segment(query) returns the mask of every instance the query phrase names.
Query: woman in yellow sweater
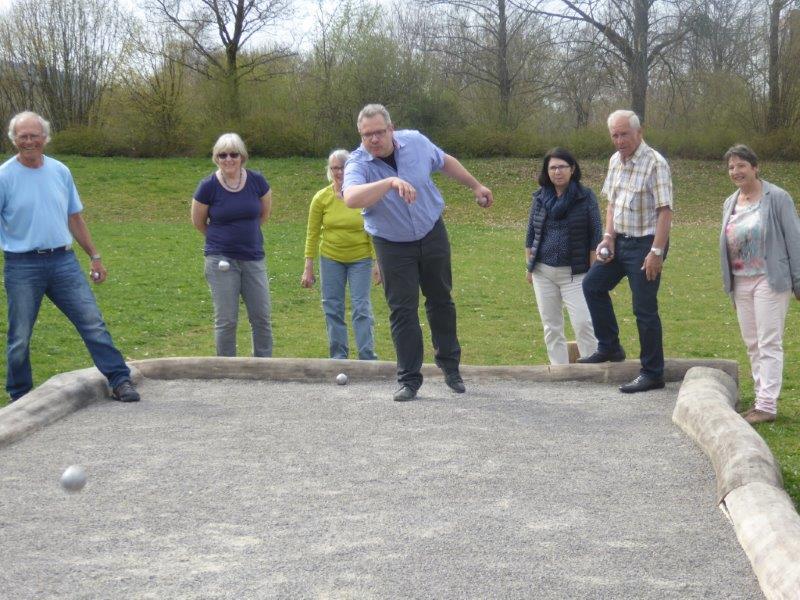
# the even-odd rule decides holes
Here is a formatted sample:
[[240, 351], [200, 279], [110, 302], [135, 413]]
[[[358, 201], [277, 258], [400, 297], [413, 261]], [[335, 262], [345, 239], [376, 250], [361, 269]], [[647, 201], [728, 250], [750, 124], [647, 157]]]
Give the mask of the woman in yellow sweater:
[[373, 318], [370, 297], [370, 277], [380, 284], [380, 277], [370, 237], [364, 230], [364, 223], [359, 209], [347, 208], [342, 198], [342, 186], [345, 163], [350, 155], [345, 149], [333, 150], [328, 159], [327, 177], [331, 184], [315, 194], [310, 205], [305, 250], [305, 266], [301, 279], [301, 287], [310, 288], [315, 283], [314, 259], [319, 253], [323, 312], [326, 318], [330, 358], [348, 359], [348, 337], [345, 319], [345, 286], [349, 281], [352, 313], [352, 320], [359, 360], [377, 360], [374, 350]]

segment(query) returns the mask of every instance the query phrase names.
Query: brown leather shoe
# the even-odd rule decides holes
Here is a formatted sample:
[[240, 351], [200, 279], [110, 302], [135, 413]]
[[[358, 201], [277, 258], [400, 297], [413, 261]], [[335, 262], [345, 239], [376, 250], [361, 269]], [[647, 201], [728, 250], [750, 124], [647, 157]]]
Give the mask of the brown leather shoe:
[[776, 414], [771, 413], [756, 409], [751, 409], [744, 417], [747, 422], [752, 425], [760, 423], [771, 422], [775, 421], [776, 417]]

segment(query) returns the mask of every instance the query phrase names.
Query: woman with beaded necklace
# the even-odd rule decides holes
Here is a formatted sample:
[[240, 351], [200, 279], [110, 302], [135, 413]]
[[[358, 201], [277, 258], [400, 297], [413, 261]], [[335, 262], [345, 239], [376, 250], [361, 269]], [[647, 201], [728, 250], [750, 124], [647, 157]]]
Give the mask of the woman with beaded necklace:
[[730, 148], [724, 157], [731, 180], [738, 189], [725, 200], [720, 238], [720, 254], [724, 288], [734, 302], [741, 333], [747, 349], [754, 381], [755, 403], [743, 416], [750, 425], [776, 420], [778, 398], [781, 390], [784, 355], [782, 341], [786, 317], [792, 293], [800, 301], [800, 221], [792, 198], [786, 191], [760, 178], [757, 157], [749, 147], [739, 144]]
[[205, 275], [211, 291], [214, 307], [215, 344], [217, 356], [236, 356], [236, 334], [240, 297], [244, 300], [252, 332], [253, 356], [269, 358], [272, 354], [271, 307], [268, 280], [265, 263], [264, 242], [261, 227], [268, 219], [271, 211], [271, 192], [269, 184], [262, 174], [243, 167], [249, 156], [240, 135], [228, 132], [219, 137], [213, 148], [212, 159], [219, 169], [200, 182], [192, 200], [191, 217], [193, 224], [205, 237]]

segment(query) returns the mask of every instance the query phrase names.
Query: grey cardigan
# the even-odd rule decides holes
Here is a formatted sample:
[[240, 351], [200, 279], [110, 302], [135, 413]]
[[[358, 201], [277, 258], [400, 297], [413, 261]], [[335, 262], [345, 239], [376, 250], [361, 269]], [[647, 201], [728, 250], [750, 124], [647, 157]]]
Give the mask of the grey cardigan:
[[[762, 180], [761, 214], [764, 227], [765, 243], [765, 257], [768, 283], [773, 291], [781, 293], [791, 289], [796, 295], [800, 293], [800, 219], [791, 196], [784, 189]], [[720, 252], [723, 287], [727, 294], [732, 295], [733, 290], [731, 269], [728, 257], [725, 229], [734, 208], [739, 192], [738, 190], [727, 198], [724, 204], [722, 226], [720, 237]]]

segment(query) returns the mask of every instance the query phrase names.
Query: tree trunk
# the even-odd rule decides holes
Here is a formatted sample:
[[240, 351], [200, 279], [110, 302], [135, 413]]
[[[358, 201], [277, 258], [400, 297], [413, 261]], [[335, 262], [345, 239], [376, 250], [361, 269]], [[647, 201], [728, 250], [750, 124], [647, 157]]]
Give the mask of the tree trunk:
[[500, 124], [503, 129], [508, 129], [510, 125], [510, 104], [512, 93], [512, 85], [510, 80], [508, 64], [508, 49], [506, 4], [505, 0], [498, 0], [498, 44], [497, 48], [498, 70], [499, 94], [500, 107], [499, 108], [499, 116]]
[[237, 59], [238, 47], [232, 44], [226, 48], [226, 59], [225, 86], [228, 96], [225, 103], [226, 109], [226, 115], [231, 123], [236, 123], [240, 118], [240, 105], [239, 84]]
[[629, 83], [631, 99], [631, 108], [638, 116], [642, 125], [645, 121], [646, 111], [646, 100], [648, 85], [649, 55], [648, 35], [649, 31], [649, 0], [634, 0], [634, 13], [633, 46], [629, 64]]
[[773, 0], [770, 4], [769, 23], [769, 36], [768, 40], [769, 50], [768, 79], [768, 103], [766, 121], [767, 130], [771, 131], [780, 127], [784, 121], [784, 117], [781, 104], [780, 57], [780, 14], [786, 0]]

